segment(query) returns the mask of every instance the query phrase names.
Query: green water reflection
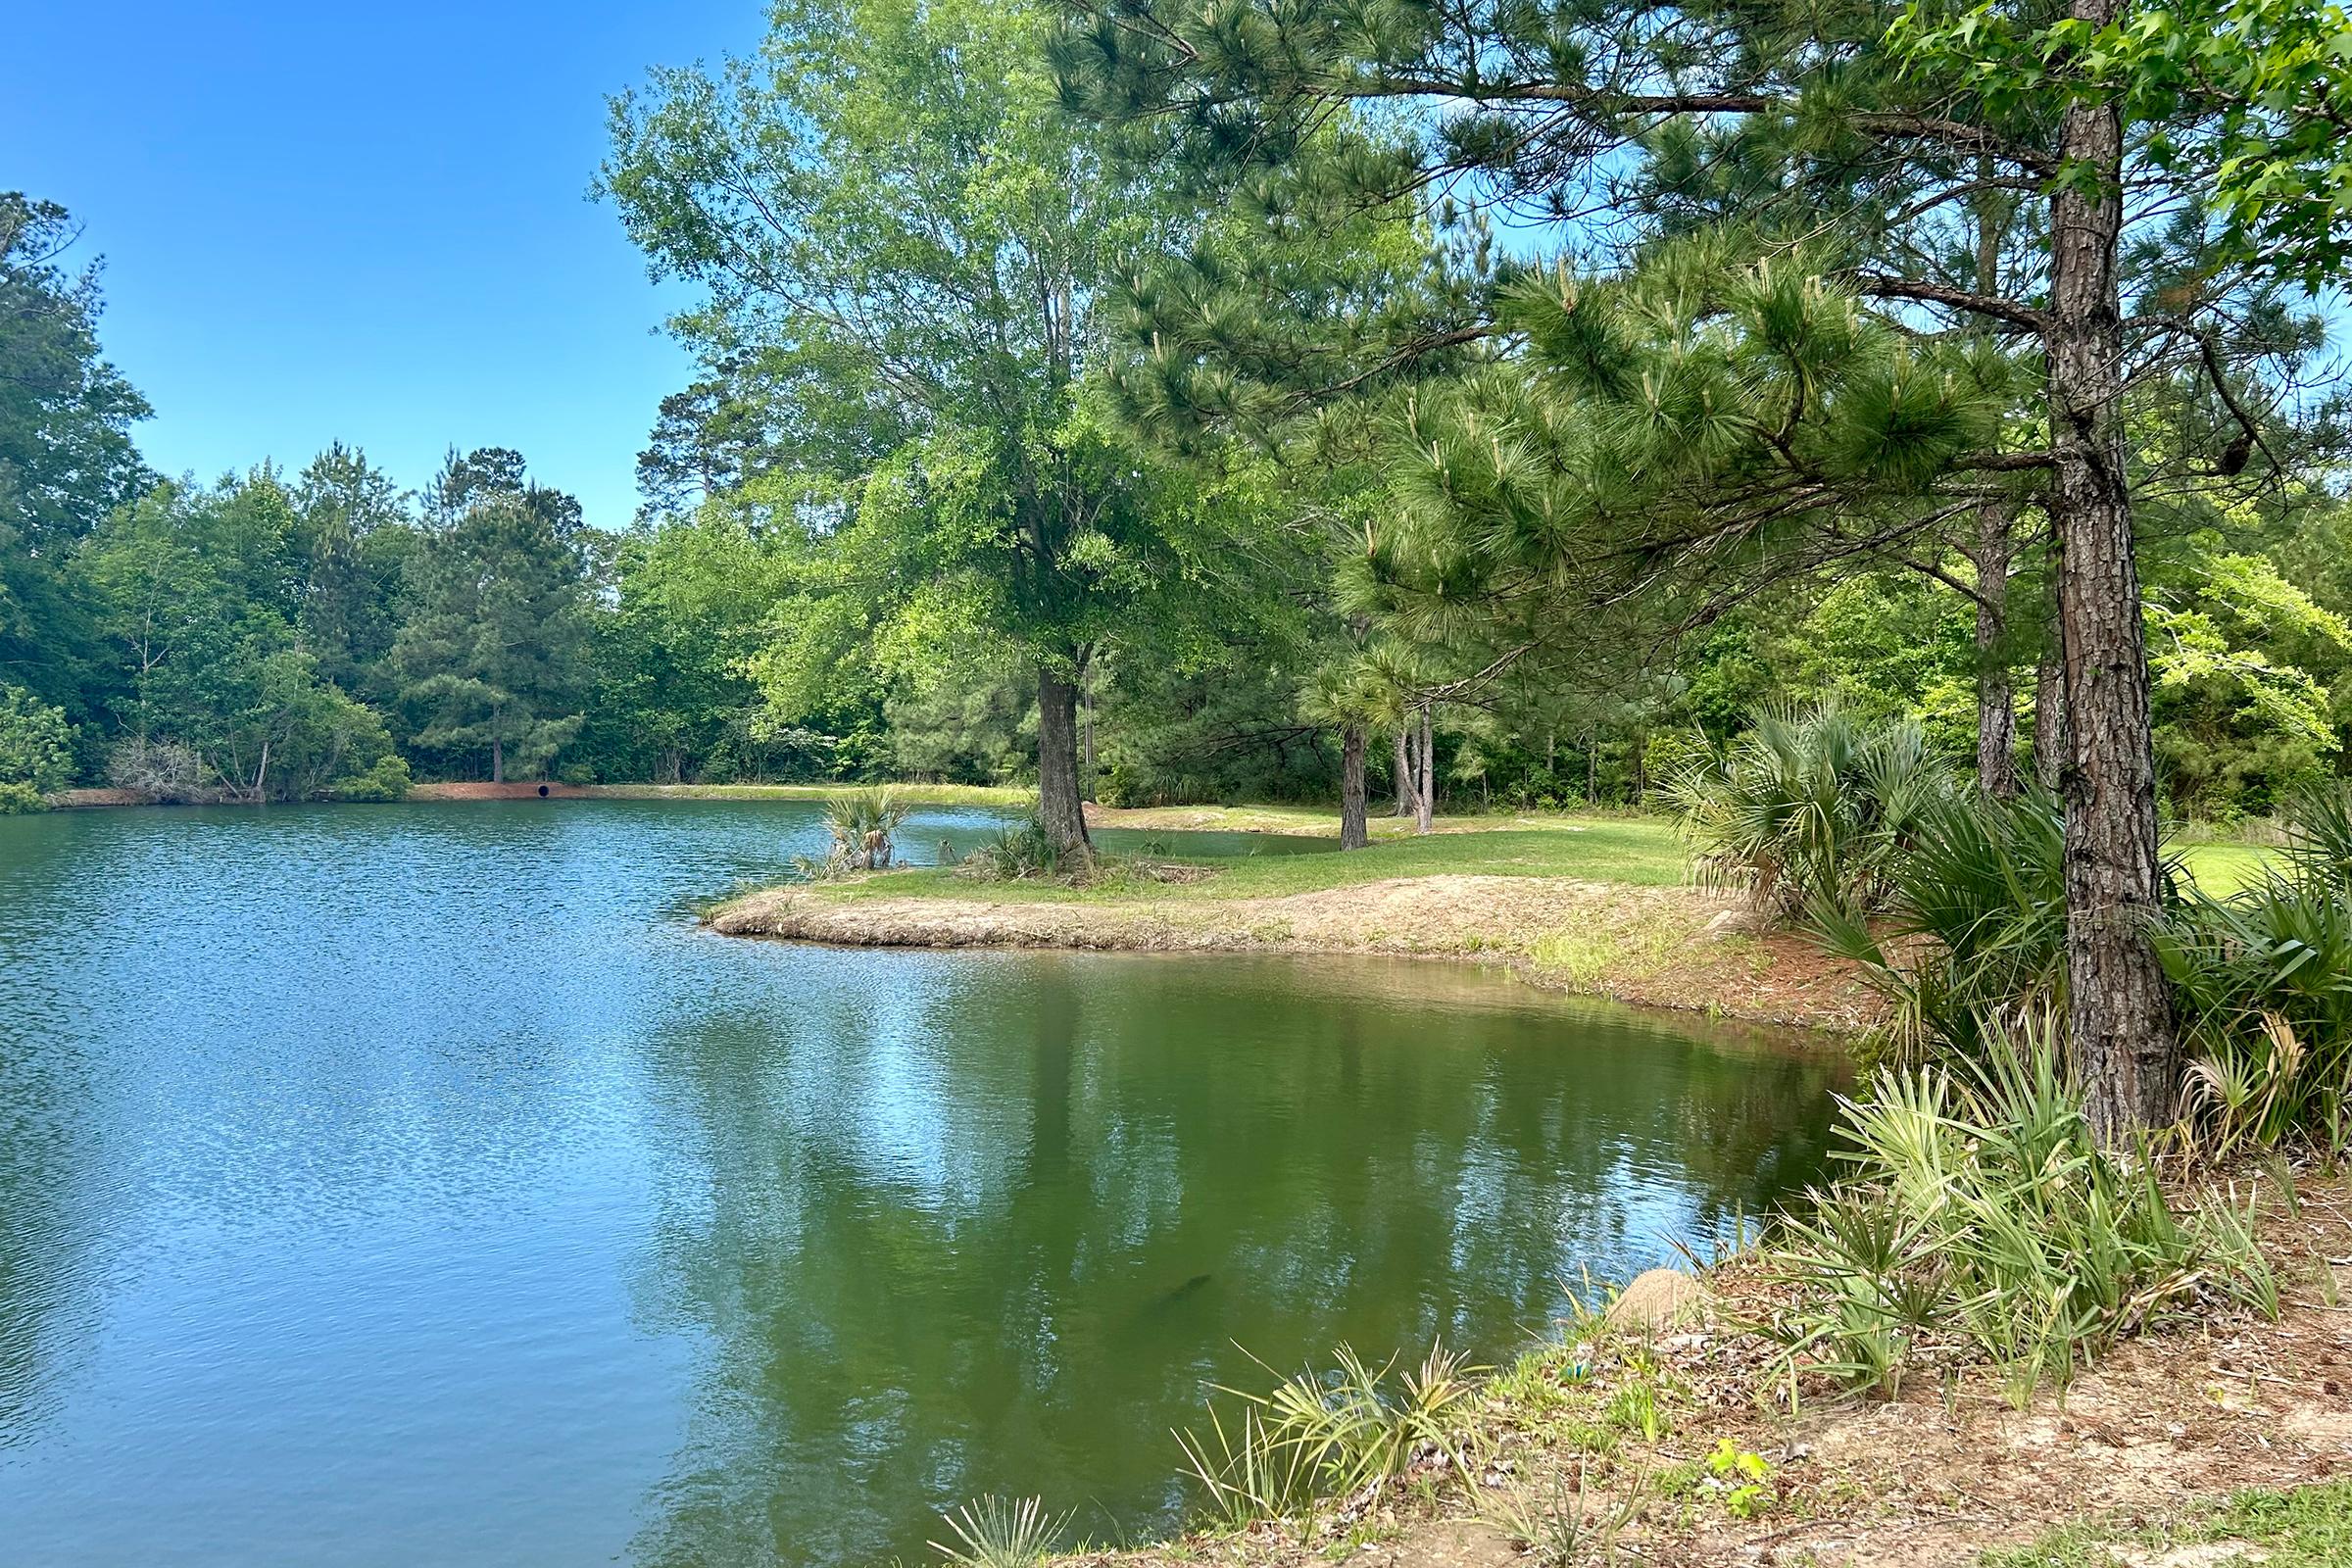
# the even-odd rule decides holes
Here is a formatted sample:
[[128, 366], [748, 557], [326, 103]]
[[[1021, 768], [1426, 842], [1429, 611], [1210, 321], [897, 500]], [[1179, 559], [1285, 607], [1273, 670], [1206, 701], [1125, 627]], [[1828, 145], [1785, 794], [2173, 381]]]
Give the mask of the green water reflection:
[[[1466, 969], [1352, 961], [838, 952], [718, 940], [681, 916], [697, 893], [780, 871], [820, 830], [805, 805], [597, 804], [114, 814], [0, 820], [0, 1528], [29, 1562], [854, 1564], [920, 1555], [941, 1507], [982, 1492], [1041, 1492], [1098, 1538], [1157, 1528], [1181, 1506], [1168, 1429], [1197, 1409], [1203, 1383], [1258, 1377], [1237, 1346], [1286, 1367], [1345, 1340], [1382, 1351], [1432, 1338], [1497, 1354], [1544, 1326], [1579, 1269], [1620, 1275], [1774, 1200], [1817, 1169], [1835, 1071], [1818, 1054], [1554, 1000]], [[943, 812], [918, 837], [978, 833], [979, 819]]]

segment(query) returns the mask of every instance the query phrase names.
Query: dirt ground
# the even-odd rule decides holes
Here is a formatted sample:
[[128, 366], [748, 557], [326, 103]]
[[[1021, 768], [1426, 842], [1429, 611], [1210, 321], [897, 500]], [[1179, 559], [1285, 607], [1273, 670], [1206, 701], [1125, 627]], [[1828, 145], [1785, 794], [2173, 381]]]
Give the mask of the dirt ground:
[[476, 782], [422, 783], [412, 787], [409, 797], [411, 801], [504, 801], [545, 798], [582, 798], [589, 792], [578, 787], [551, 781], [530, 780], [500, 783]]
[[1764, 928], [1740, 901], [1689, 888], [1646, 888], [1559, 878], [1442, 875], [1387, 880], [1278, 897], [1249, 899], [1139, 898], [1068, 903], [943, 896], [836, 898], [803, 887], [766, 888], [717, 907], [707, 922], [721, 933], [854, 946], [1049, 948], [1156, 952], [1253, 951], [1430, 956], [1506, 963], [1536, 983], [1645, 1005], [1697, 1010], [1756, 1021], [1853, 1031], [1868, 1021], [1875, 1001], [1852, 973], [1795, 934]]
[[[1668, 1332], [1564, 1347], [1554, 1365], [1586, 1371], [1561, 1397], [1591, 1415], [1640, 1360], [1652, 1383], [1673, 1389], [1669, 1432], [1653, 1445], [1631, 1440], [1597, 1459], [1575, 1422], [1520, 1390], [1489, 1403], [1477, 1485], [1393, 1483], [1338, 1512], [1309, 1535], [1279, 1525], [1089, 1559], [1100, 1568], [1228, 1562], [1252, 1568], [1299, 1568], [1344, 1557], [1372, 1568], [1523, 1568], [1537, 1560], [1513, 1537], [1524, 1514], [1505, 1499], [1570, 1499], [1589, 1521], [1585, 1560], [1713, 1568], [1767, 1564], [1905, 1568], [1973, 1564], [1987, 1547], [2025, 1545], [2058, 1525], [2090, 1517], [2127, 1534], [2241, 1488], [2281, 1488], [2352, 1475], [2352, 1307], [2334, 1299], [2352, 1281], [2352, 1199], [2341, 1181], [2306, 1186], [2298, 1213], [2270, 1209], [2263, 1233], [2288, 1303], [2278, 1322], [2232, 1312], [2128, 1343], [2059, 1396], [2045, 1392], [2021, 1413], [1982, 1369], [1909, 1387], [1893, 1401], [1802, 1389], [1796, 1414], [1766, 1366], [1762, 1342], [1726, 1324], [1743, 1309], [1737, 1267], [1715, 1282], [1723, 1294], [1709, 1316]], [[1766, 1462], [1760, 1499], [1735, 1510], [1704, 1460], [1725, 1442]], [[2122, 1547], [2116, 1558], [2136, 1568], [2192, 1568], [2236, 1556], [2208, 1546]], [[1590, 1531], [1632, 1509], [1607, 1557]]]

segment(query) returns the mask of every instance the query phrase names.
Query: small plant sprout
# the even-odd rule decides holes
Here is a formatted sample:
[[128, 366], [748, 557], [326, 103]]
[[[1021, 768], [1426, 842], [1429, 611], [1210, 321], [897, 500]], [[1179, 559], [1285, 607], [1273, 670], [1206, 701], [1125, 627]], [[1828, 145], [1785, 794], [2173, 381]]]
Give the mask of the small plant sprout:
[[1730, 1438], [1720, 1439], [1706, 1461], [1711, 1481], [1722, 1491], [1722, 1499], [1728, 1512], [1740, 1519], [1753, 1518], [1769, 1506], [1770, 1494], [1764, 1484], [1770, 1476], [1770, 1465], [1760, 1454], [1740, 1448]]

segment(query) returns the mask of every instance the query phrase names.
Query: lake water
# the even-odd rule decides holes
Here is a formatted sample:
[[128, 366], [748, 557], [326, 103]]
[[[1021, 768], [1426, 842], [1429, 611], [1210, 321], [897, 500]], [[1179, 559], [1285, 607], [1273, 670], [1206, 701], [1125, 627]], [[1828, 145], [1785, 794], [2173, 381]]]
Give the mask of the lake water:
[[[1836, 1071], [1823, 1056], [1556, 999], [1465, 968], [1345, 960], [821, 950], [713, 938], [692, 925], [691, 901], [784, 869], [823, 837], [808, 804], [561, 802], [225, 810], [134, 810], [0, 818], [0, 1561], [46, 1565], [835, 1565], [920, 1559], [940, 1509], [980, 1494], [1039, 1494], [1096, 1539], [1152, 1531], [1184, 1506], [1171, 1429], [1196, 1417], [1205, 1383], [1267, 1383], [1238, 1346], [1287, 1371], [1346, 1341], [1377, 1355], [1446, 1343], [1498, 1356], [1544, 1328], [1579, 1270], [1619, 1277], [1773, 1201], [1818, 1170]], [[986, 831], [983, 813], [931, 812], [904, 835], [918, 848]]]

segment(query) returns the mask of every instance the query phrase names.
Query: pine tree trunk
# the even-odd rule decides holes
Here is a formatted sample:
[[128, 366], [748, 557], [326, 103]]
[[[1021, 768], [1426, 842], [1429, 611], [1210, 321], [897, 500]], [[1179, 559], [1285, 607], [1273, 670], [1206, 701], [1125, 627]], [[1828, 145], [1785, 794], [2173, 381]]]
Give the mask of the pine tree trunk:
[[1401, 818], [1413, 815], [1416, 808], [1409, 736], [1410, 720], [1399, 726], [1396, 733], [1394, 770], [1396, 789], [1396, 816]]
[[493, 784], [500, 784], [504, 782], [503, 740], [493, 738]]
[[[2066, 109], [2060, 157], [2080, 177], [2058, 187], [2051, 205], [2052, 260], [2047, 332], [2049, 401], [2056, 468], [2051, 497], [2071, 755], [2065, 783], [2067, 936], [2071, 1042], [2094, 1135], [2113, 1146], [2172, 1115], [2176, 1097], [2177, 1046], [2166, 983], [2149, 929], [2159, 912], [2159, 847], [2149, 682], [2119, 410], [2123, 354], [2117, 261], [2120, 221], [2121, 114], [2112, 103], [2078, 102]], [[2072, 15], [2096, 26], [2113, 20], [2119, 0], [2073, 0]]]
[[1978, 662], [1978, 775], [1980, 789], [1988, 796], [2004, 800], [2015, 798], [2020, 786], [2016, 758], [2016, 724], [2013, 687], [2003, 646], [2007, 631], [2007, 584], [2012, 553], [2012, 514], [2006, 502], [1988, 502], [1979, 507], [1977, 536], [1970, 554], [1975, 568], [1977, 591], [1975, 647]]
[[1426, 835], [1434, 831], [1434, 754], [1431, 705], [1424, 703], [1420, 709], [1419, 739], [1420, 762], [1417, 807], [1417, 833]]
[[1341, 828], [1341, 847], [1343, 851], [1366, 848], [1369, 844], [1365, 756], [1367, 739], [1364, 725], [1351, 723], [1343, 727]]
[[2069, 747], [2065, 703], [2064, 675], [2058, 629], [2054, 622], [2049, 631], [2050, 646], [2037, 664], [2034, 703], [2034, 763], [2036, 780], [2043, 787], [2054, 792], [2062, 788]]
[[1085, 853], [1090, 848], [1080, 793], [1077, 742], [1077, 684], [1042, 664], [1039, 673], [1039, 821], [1050, 842], [1061, 851]]

